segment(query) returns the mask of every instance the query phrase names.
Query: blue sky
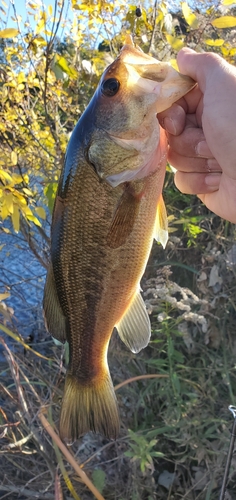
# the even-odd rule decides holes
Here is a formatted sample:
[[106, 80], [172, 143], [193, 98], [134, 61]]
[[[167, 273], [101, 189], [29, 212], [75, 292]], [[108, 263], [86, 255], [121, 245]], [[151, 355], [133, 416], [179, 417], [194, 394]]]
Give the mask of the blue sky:
[[[41, 0], [13, 0], [17, 14], [22, 17], [22, 24], [27, 20], [29, 21], [31, 27], [34, 28], [36, 24], [34, 19], [34, 15], [28, 15], [28, 12], [34, 13], [43, 9], [40, 8], [40, 4], [42, 4]], [[14, 16], [14, 10], [10, 0], [0, 0], [0, 5], [8, 14], [7, 19], [8, 17], [7, 27], [16, 27], [16, 23], [11, 19], [11, 16]], [[50, 4], [54, 10], [55, 0], [43, 0], [43, 3], [46, 8], [47, 13], [49, 13], [47, 9]], [[29, 3], [35, 4], [39, 4], [39, 5], [39, 9], [35, 11], [29, 7]], [[0, 12], [1, 28], [3, 28], [2, 22], [5, 22], [6, 18], [2, 12]], [[67, 2], [64, 3], [67, 4]]]

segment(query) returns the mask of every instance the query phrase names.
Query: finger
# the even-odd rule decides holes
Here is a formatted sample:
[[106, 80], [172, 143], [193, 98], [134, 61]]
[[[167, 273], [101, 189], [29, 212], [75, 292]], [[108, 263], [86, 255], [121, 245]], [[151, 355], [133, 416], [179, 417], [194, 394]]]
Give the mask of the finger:
[[205, 183], [208, 187], [215, 185], [216, 190], [212, 188], [212, 192], [208, 192], [202, 193], [198, 195], [200, 199], [204, 202], [209, 209], [218, 215], [230, 221], [235, 224], [236, 222], [236, 180], [227, 178], [229, 177], [223, 173], [220, 177], [220, 186], [216, 180], [217, 179], [213, 179], [213, 175], [209, 174], [205, 179]]
[[208, 75], [212, 73], [217, 66], [224, 64], [223, 59], [216, 54], [212, 53], [197, 53], [193, 50], [189, 48], [185, 47], [178, 53], [177, 62], [181, 73], [191, 76], [194, 80], [198, 82], [199, 87], [200, 91], [204, 92], [206, 87], [206, 82]]
[[213, 155], [210, 150], [206, 142], [202, 129], [194, 127], [188, 127], [190, 128], [185, 128], [183, 132], [179, 136], [175, 136], [170, 134], [167, 134], [169, 145], [171, 150], [178, 154], [182, 156], [189, 157], [189, 158], [196, 157], [213, 158]]
[[184, 110], [183, 107], [175, 103], [169, 109], [158, 114], [157, 115], [158, 120], [161, 126], [168, 132], [173, 135], [177, 135], [181, 134], [185, 126], [185, 123], [186, 115]]
[[[218, 173], [212, 174], [201, 173], [197, 173], [193, 172], [189, 173], [178, 171], [175, 175], [175, 183], [177, 188], [182, 192], [186, 194], [194, 194], [199, 195], [211, 193], [218, 190], [220, 185], [221, 177], [222, 174]], [[210, 182], [208, 182], [209, 178], [210, 176]]]
[[202, 99], [202, 95], [203, 95], [198, 85], [195, 87], [183, 97], [177, 101], [178, 105], [182, 106], [186, 113], [195, 113], [199, 105], [199, 103]]
[[191, 173], [202, 173], [221, 172], [221, 168], [215, 159], [193, 158], [185, 157], [176, 153], [170, 149], [168, 152], [168, 161], [173, 167], [181, 172], [186, 173], [184, 172]]

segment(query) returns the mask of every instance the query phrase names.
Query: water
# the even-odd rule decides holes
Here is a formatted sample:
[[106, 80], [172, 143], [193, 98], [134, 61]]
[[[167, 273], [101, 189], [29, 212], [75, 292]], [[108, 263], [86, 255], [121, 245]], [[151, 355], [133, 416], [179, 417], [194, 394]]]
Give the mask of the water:
[[[44, 324], [42, 312], [42, 301], [46, 270], [39, 262], [30, 249], [28, 244], [20, 233], [18, 235], [13, 233], [9, 234], [0, 231], [0, 245], [3, 246], [0, 252], [0, 294], [6, 291], [10, 291], [10, 297], [4, 300], [5, 304], [14, 311], [11, 323], [7, 323], [8, 328], [12, 329], [26, 339], [30, 336], [34, 342], [40, 341], [47, 336]], [[41, 250], [45, 245], [43, 239], [37, 235], [37, 242]], [[7, 341], [9, 345], [9, 337]]]

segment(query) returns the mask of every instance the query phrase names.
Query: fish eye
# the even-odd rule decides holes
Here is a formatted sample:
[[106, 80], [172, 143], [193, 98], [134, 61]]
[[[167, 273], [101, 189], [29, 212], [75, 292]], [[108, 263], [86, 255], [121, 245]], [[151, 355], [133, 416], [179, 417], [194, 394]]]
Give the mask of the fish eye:
[[113, 96], [118, 92], [120, 85], [119, 81], [115, 78], [110, 78], [108, 79], [103, 81], [101, 86], [101, 90], [104, 95], [108, 97], [112, 97]]

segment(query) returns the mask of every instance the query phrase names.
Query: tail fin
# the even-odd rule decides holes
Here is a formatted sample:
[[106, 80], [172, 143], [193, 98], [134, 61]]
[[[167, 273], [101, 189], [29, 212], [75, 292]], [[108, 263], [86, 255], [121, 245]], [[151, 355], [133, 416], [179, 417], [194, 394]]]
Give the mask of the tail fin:
[[116, 398], [111, 378], [108, 371], [103, 376], [102, 380], [92, 381], [88, 383], [81, 383], [74, 375], [67, 374], [66, 378], [60, 418], [60, 435], [62, 439], [66, 438], [74, 441], [87, 432], [91, 431], [105, 435], [108, 439], [115, 439], [118, 435], [120, 425]]

